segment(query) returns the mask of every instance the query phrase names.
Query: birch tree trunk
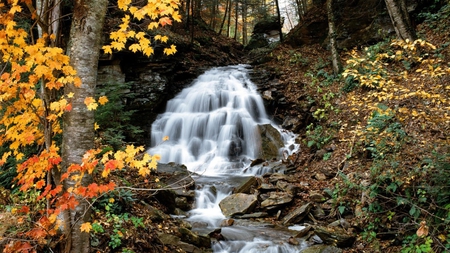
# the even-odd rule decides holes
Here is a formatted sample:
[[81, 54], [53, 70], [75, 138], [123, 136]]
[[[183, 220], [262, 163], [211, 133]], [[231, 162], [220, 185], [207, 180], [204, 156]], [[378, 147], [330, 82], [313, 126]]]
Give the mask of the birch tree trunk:
[[385, 0], [386, 5], [392, 22], [398, 38], [404, 40], [408, 39], [412, 41], [416, 40], [417, 38], [415, 31], [411, 24], [405, 1], [406, 0]]
[[328, 18], [329, 34], [329, 38], [332, 57], [332, 63], [334, 75], [336, 76], [342, 72], [342, 65], [337, 47], [336, 36], [335, 19], [334, 14], [333, 3], [334, 5], [334, 0], [327, 0], [327, 12]]
[[[73, 163], [81, 164], [83, 155], [90, 149], [94, 148], [94, 116], [93, 111], [89, 111], [84, 103], [85, 97], [94, 97], [95, 93], [97, 71], [101, 40], [102, 31], [108, 0], [74, 0], [74, 10], [70, 35], [69, 54], [71, 61], [71, 65], [74, 67], [82, 81], [81, 87], [67, 86], [65, 90], [66, 94], [72, 92], [74, 95], [72, 101], [72, 111], [65, 113], [63, 139], [62, 148], [63, 170]], [[80, 204], [75, 209], [65, 213], [64, 218], [64, 227], [67, 238], [67, 242], [65, 246], [65, 252], [76, 253], [88, 253], [90, 248], [89, 233], [81, 232], [80, 228], [81, 224], [89, 220], [90, 214], [90, 208], [86, 200], [76, 197]], [[64, 183], [65, 189], [74, 186], [75, 182], [69, 178]], [[85, 174], [82, 179], [82, 184], [87, 185], [92, 179]]]

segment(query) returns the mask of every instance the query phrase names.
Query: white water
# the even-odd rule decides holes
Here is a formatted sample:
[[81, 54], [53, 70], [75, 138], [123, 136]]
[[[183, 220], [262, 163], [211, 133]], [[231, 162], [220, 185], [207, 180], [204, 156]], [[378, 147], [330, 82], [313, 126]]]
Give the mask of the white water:
[[[258, 124], [273, 124], [267, 116], [262, 99], [256, 90], [256, 86], [249, 80], [247, 67], [243, 65], [214, 68], [206, 72], [195, 80], [191, 87], [185, 89], [173, 99], [168, 101], [165, 113], [159, 116], [152, 126], [151, 133], [151, 148], [148, 152], [152, 154], [160, 154], [162, 163], [173, 162], [186, 165], [189, 170], [197, 174], [194, 178], [200, 189], [196, 190], [196, 207], [189, 212], [188, 221], [199, 224], [204, 224], [207, 230], [219, 227], [221, 222], [225, 218], [219, 207], [220, 201], [231, 193], [233, 188], [245, 178], [257, 172], [247, 169], [251, 161], [257, 158], [261, 148], [261, 139], [258, 129]], [[298, 252], [303, 246], [294, 246], [287, 244], [290, 233], [279, 231], [270, 234], [271, 229], [267, 226], [257, 223], [222, 228], [222, 233], [227, 240], [216, 243], [212, 246], [214, 252], [227, 253], [250, 252], [283, 253]], [[286, 147], [293, 144], [294, 136], [283, 131], [283, 136]], [[169, 141], [161, 142], [164, 136], [169, 136]]]

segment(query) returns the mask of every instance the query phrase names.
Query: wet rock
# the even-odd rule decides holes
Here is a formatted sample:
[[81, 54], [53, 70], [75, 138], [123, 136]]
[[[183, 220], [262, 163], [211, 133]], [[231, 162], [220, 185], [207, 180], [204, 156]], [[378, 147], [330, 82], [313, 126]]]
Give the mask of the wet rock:
[[297, 208], [291, 212], [282, 219], [282, 223], [285, 225], [289, 224], [293, 224], [299, 222], [304, 218], [306, 217], [306, 216], [309, 212], [312, 206], [311, 202], [301, 206]]
[[269, 124], [263, 124], [265, 125], [260, 125], [258, 126], [260, 134], [261, 134], [261, 145], [262, 149], [260, 150], [259, 157], [266, 160], [272, 160], [270, 159], [279, 157], [279, 151], [284, 145], [282, 137], [279, 131]]
[[270, 192], [269, 197], [262, 202], [261, 203], [261, 207], [264, 208], [286, 204], [292, 201], [293, 200], [293, 196], [287, 193], [283, 192]]
[[356, 238], [355, 234], [349, 233], [344, 229], [337, 227], [327, 227], [317, 226], [313, 229], [315, 229], [315, 234], [320, 237], [322, 241], [326, 244], [333, 245], [340, 247], [348, 247], [352, 246]]
[[234, 223], [234, 219], [226, 219], [222, 221], [220, 225], [222, 227], [228, 227], [233, 225]]
[[252, 189], [256, 188], [257, 184], [258, 186], [258, 181], [256, 177], [252, 176], [254, 177], [250, 177], [234, 190], [234, 193], [247, 193], [247, 194], [251, 193]]
[[312, 246], [307, 248], [301, 251], [300, 253], [341, 253], [343, 252], [342, 249], [338, 248], [334, 246], [324, 245], [314, 245]]
[[296, 238], [292, 237], [291, 237], [288, 239], [288, 243], [292, 245], [299, 245], [299, 243]]
[[221, 208], [223, 214], [227, 217], [229, 217], [238, 214], [243, 214], [247, 213], [252, 212], [255, 207], [257, 203], [257, 197], [258, 196], [241, 193], [236, 193], [238, 194], [233, 194], [225, 198], [219, 203], [219, 207]]

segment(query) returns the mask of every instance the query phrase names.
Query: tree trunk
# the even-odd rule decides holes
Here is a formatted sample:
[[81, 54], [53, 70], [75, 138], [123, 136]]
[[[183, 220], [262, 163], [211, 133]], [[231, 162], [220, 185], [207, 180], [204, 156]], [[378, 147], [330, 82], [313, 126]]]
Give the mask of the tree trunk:
[[236, 40], [237, 42], [238, 36], [238, 25], [239, 13], [238, 9], [239, 11], [239, 2], [236, 0], [235, 5], [235, 27], [234, 40]]
[[415, 31], [410, 21], [409, 14], [407, 10], [406, 5], [404, 0], [385, 0], [386, 5], [392, 22], [398, 38], [404, 40], [409, 39], [407, 40], [413, 41], [417, 39]]
[[229, 11], [229, 2], [232, 0], [227, 0], [225, 4], [226, 5], [225, 7], [225, 11], [221, 25], [219, 31], [219, 35], [223, 34], [222, 33], [222, 31], [224, 27], [227, 15]]
[[280, 9], [279, 2], [278, 0], [275, 0], [277, 14], [278, 20], [279, 26], [280, 24], [279, 30], [279, 34], [280, 42], [284, 41], [283, 40], [283, 35], [282, 31], [283, 23], [282, 21]]
[[247, 33], [247, 14], [248, 16], [247, 10], [248, 6], [247, 4], [247, 0], [243, 0], [242, 13], [242, 37], [243, 35], [242, 44], [245, 45], [246, 45], [248, 41]]
[[[226, 36], [229, 37], [230, 37], [230, 29], [231, 23], [232, 7], [232, 0], [230, 0], [229, 3], [229, 12], [227, 24], [227, 32]], [[236, 1], [238, 0], [234, 0]]]
[[332, 58], [332, 63], [334, 75], [336, 76], [342, 72], [342, 66], [340, 58], [340, 56], [337, 49], [336, 34], [335, 24], [334, 11], [333, 6], [334, 0], [327, 0], [327, 13], [328, 17], [329, 33], [329, 38], [331, 50]]
[[[81, 87], [75, 87], [72, 85], [68, 85], [65, 90], [66, 94], [72, 92], [74, 95], [72, 99], [72, 110], [66, 113], [64, 119], [64, 128], [62, 144], [63, 171], [71, 164], [81, 164], [83, 155], [90, 149], [94, 148], [94, 115], [93, 111], [89, 111], [84, 103], [85, 97], [94, 97], [96, 84], [98, 61], [100, 51], [102, 31], [108, 0], [75, 0], [70, 35], [69, 53], [71, 65], [74, 67], [82, 81]], [[67, 240], [65, 252], [76, 253], [88, 253], [90, 245], [89, 238], [89, 233], [81, 232], [80, 228], [81, 224], [89, 220], [90, 216], [90, 208], [86, 200], [80, 197], [76, 197], [80, 204], [75, 209], [65, 213], [65, 218], [71, 219], [69, 221], [65, 220], [65, 229]], [[82, 179], [82, 184], [85, 186], [92, 181], [91, 177], [85, 174]], [[70, 177], [64, 183], [64, 187], [67, 189], [76, 183]]]

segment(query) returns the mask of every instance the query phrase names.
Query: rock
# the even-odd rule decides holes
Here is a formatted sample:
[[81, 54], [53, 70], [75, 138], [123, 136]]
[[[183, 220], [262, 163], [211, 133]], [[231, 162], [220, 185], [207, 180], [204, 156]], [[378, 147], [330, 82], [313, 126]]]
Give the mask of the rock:
[[259, 188], [259, 190], [268, 191], [272, 190], [276, 190], [277, 188], [277, 187], [271, 184], [266, 183], [262, 183]]
[[288, 239], [288, 243], [292, 245], [299, 245], [299, 243], [296, 238], [292, 237], [291, 237]]
[[325, 218], [326, 215], [324, 210], [320, 206], [316, 206], [311, 212], [314, 217], [318, 219], [322, 219]]
[[294, 185], [281, 180], [279, 180], [276, 185], [278, 189], [279, 189], [294, 196], [298, 194], [300, 191], [300, 187]]
[[302, 219], [306, 217], [306, 216], [309, 212], [312, 206], [311, 202], [301, 206], [297, 208], [291, 212], [282, 219], [282, 223], [285, 225], [297, 223], [301, 221]]
[[317, 192], [310, 192], [309, 194], [309, 198], [312, 202], [321, 203], [325, 202], [328, 199], [325, 196]]
[[251, 193], [251, 190], [257, 187], [258, 183], [257, 178], [253, 176], [254, 177], [250, 177], [234, 190], [233, 193], [244, 193], [248, 194]]
[[260, 218], [263, 218], [268, 216], [268, 213], [266, 212], [256, 212], [254, 213], [246, 214], [238, 216], [237, 217], [237, 218], [242, 219]]
[[356, 238], [355, 234], [350, 234], [345, 230], [341, 228], [337, 227], [327, 227], [317, 226], [313, 229], [315, 230], [315, 234], [320, 237], [325, 244], [333, 245], [336, 246], [344, 248], [344, 247], [348, 247], [352, 246]]
[[341, 253], [343, 252], [342, 249], [338, 248], [334, 246], [322, 245], [314, 245], [312, 246], [307, 248], [301, 251], [300, 253]]
[[289, 183], [289, 179], [287, 175], [279, 173], [274, 173], [270, 175], [269, 180], [270, 183], [275, 183], [280, 180], [288, 181]]
[[149, 215], [148, 218], [155, 222], [160, 221], [166, 220], [171, 218], [170, 215], [169, 215], [154, 207], [142, 201], [140, 202], [149, 210], [148, 215]]
[[260, 125], [258, 126], [261, 138], [261, 145], [262, 149], [260, 150], [259, 157], [266, 160], [270, 160], [273, 158], [278, 158], [279, 156], [279, 151], [284, 145], [282, 137], [279, 131], [269, 124], [263, 124], [265, 125]]
[[204, 248], [210, 247], [211, 243], [211, 240], [209, 236], [200, 235], [186, 228], [182, 227], [178, 229], [181, 235], [181, 240], [187, 243], [192, 244], [198, 247], [206, 247]]
[[306, 227], [302, 229], [299, 231], [298, 232], [295, 237], [300, 238], [306, 236], [310, 230], [311, 230], [312, 226], [306, 226]]
[[327, 176], [323, 173], [317, 173], [313, 176], [319, 181], [325, 181], [327, 178]]
[[158, 164], [158, 173], [160, 173], [160, 181], [163, 189], [159, 190], [155, 195], [155, 198], [160, 202], [167, 207], [168, 212], [173, 213], [176, 208], [179, 208], [183, 210], [189, 210], [195, 195], [194, 189], [195, 183], [193, 179], [190, 175], [191, 174], [184, 165], [171, 163], [167, 164]]
[[266, 199], [261, 203], [261, 207], [264, 208], [286, 204], [292, 201], [293, 197], [289, 194], [284, 192], [270, 192], [269, 197]]
[[221, 222], [220, 227], [228, 227], [233, 225], [234, 223], [234, 219], [229, 218], [231, 219], [226, 219]]
[[238, 194], [233, 194], [223, 199], [219, 204], [219, 206], [226, 217], [230, 217], [237, 214], [244, 214], [252, 212], [255, 207], [257, 203], [257, 197], [258, 196], [241, 193], [236, 193]]

